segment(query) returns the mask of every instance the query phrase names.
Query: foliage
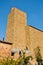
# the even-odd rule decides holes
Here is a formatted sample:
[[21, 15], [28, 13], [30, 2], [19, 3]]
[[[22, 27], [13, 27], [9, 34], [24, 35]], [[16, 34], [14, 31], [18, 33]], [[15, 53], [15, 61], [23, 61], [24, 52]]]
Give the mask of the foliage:
[[27, 56], [24, 60], [25, 65], [27, 65], [28, 62], [29, 64], [29, 60], [30, 58], [33, 59], [32, 56]]
[[15, 62], [15, 60], [11, 58], [9, 60], [9, 57], [5, 59], [4, 58], [1, 62], [0, 60], [0, 65], [27, 65], [27, 63], [28, 63], [30, 58], [32, 58], [32, 56], [27, 56], [26, 58], [25, 54], [27, 53], [23, 52], [22, 55], [23, 56], [20, 56]]
[[0, 61], [0, 65], [15, 65], [15, 60], [6, 58], [6, 61], [4, 58], [4, 61]]
[[2, 61], [0, 61], [0, 65], [27, 65], [28, 62], [30, 58], [33, 58], [30, 56], [26, 56], [28, 57], [23, 58], [23, 56], [19, 58], [16, 60], [16, 61], [12, 59], [7, 58]]
[[37, 63], [38, 62], [42, 60], [41, 54], [40, 51], [40, 47], [37, 47], [35, 50], [35, 55]]

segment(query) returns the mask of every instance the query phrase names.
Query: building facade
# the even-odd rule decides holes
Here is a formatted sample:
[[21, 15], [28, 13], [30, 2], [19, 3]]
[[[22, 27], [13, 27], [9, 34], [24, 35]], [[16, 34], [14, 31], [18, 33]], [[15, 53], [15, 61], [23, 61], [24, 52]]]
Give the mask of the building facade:
[[[43, 58], [43, 31], [40, 30], [34, 27], [29, 25], [28, 27], [27, 24], [27, 17], [26, 13], [16, 8], [12, 8], [10, 13], [8, 17], [8, 19], [6, 31], [6, 42], [9, 42], [13, 44], [9, 46], [11, 46], [10, 49], [14, 48], [24, 50], [27, 46], [28, 48], [31, 52], [30, 54], [33, 56], [34, 56], [34, 49], [38, 46], [39, 46], [41, 50], [41, 54]], [[1, 44], [1, 43], [0, 42], [0, 44]], [[8, 45], [9, 45], [9, 44], [8, 43]], [[5, 44], [5, 46], [6, 46], [6, 45]], [[10, 50], [10, 52], [11, 52], [11, 51]], [[28, 55], [29, 55], [29, 54], [28, 53]]]

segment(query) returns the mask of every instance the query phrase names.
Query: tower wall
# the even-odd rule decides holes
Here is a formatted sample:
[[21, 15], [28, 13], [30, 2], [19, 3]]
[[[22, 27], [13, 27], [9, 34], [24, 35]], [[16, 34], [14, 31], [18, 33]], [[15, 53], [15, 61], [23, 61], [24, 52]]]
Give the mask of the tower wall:
[[9, 13], [8, 19], [6, 31], [6, 41], [11, 42], [13, 43], [14, 37], [13, 39], [14, 33], [14, 19], [13, 18], [14, 16], [12, 12], [10, 15]]
[[26, 39], [26, 46], [27, 46], [29, 50], [31, 50], [31, 46], [30, 39], [30, 35], [29, 26], [25, 26], [25, 30], [26, 34], [25, 33]]
[[13, 47], [18, 48], [24, 49], [26, 47], [26, 43], [25, 40], [26, 42], [25, 32], [26, 20], [26, 13], [23, 12], [18, 9], [14, 8], [12, 8], [11, 12], [8, 18], [8, 21], [6, 33], [6, 40], [13, 43]]

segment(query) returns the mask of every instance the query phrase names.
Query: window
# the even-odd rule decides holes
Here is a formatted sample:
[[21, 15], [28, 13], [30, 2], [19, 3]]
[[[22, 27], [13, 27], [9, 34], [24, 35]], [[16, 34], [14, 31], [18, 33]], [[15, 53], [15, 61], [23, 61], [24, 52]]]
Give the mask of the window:
[[11, 56], [14, 56], [14, 52], [11, 52]]

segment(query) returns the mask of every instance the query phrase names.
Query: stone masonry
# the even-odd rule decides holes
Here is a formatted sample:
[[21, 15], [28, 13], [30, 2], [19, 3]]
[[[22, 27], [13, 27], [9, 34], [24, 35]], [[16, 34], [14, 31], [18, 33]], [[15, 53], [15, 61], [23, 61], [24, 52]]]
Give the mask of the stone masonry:
[[[16, 8], [12, 8], [10, 13], [8, 17], [8, 19], [6, 31], [6, 42], [9, 42], [13, 44], [11, 45], [10, 46], [10, 48], [16, 48], [24, 50], [27, 46], [28, 48], [31, 52], [31, 55], [34, 56], [34, 49], [38, 46], [39, 46], [41, 50], [41, 54], [43, 58], [43, 31], [40, 30], [34, 27], [29, 25], [28, 27], [27, 24], [27, 17], [26, 13]], [[3, 47], [5, 45], [5, 47], [6, 47], [5, 43], [4, 45], [2, 43]], [[0, 44], [1, 46], [1, 42]], [[7, 45], [9, 46], [8, 44]], [[8, 47], [7, 46], [7, 48], [8, 48]], [[11, 51], [10, 50], [10, 52], [11, 52]], [[29, 55], [29, 54], [28, 53], [28, 55]]]

